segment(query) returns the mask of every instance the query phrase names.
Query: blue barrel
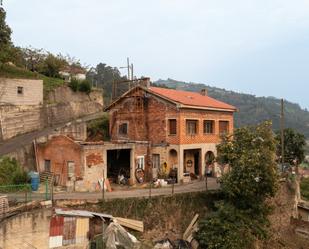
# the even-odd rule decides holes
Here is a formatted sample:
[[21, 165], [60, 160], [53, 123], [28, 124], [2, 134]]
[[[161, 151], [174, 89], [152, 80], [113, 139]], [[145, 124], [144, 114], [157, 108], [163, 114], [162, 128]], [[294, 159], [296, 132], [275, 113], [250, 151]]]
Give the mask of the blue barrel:
[[32, 191], [37, 191], [39, 187], [40, 178], [39, 177], [39, 173], [35, 172], [34, 171], [31, 175], [31, 185]]

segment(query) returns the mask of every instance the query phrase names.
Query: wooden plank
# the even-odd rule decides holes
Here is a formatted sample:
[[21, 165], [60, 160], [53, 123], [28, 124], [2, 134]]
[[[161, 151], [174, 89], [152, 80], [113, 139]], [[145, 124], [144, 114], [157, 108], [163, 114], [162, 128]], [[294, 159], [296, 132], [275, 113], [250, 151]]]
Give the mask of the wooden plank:
[[192, 240], [192, 234], [195, 228], [196, 230], [197, 228], [197, 221], [199, 216], [200, 215], [196, 214], [187, 228], [183, 235], [183, 239], [188, 241], [190, 242], [192, 242], [188, 240]]
[[137, 231], [144, 232], [144, 226], [143, 221], [136, 220], [124, 218], [116, 217], [113, 219], [118, 223], [123, 226]]

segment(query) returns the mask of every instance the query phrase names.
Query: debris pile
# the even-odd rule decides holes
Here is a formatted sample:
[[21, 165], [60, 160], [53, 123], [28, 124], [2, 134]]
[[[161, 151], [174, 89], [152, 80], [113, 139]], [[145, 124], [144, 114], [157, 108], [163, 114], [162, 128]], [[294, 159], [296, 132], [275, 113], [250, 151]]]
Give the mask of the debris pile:
[[154, 249], [197, 249], [198, 247], [198, 242], [193, 238], [194, 232], [198, 231], [198, 219], [199, 215], [197, 214], [196, 214], [187, 228], [183, 235], [183, 238], [178, 240], [172, 241], [168, 238], [163, 240], [157, 241], [156, 240]]
[[125, 227], [142, 232], [144, 231], [144, 225], [142, 221], [135, 220], [117, 217], [117, 218], [107, 214], [93, 212], [80, 210], [55, 209], [55, 210], [50, 222], [50, 227], [49, 248], [55, 248], [63, 246], [76, 246], [73, 248], [80, 246], [84, 247], [90, 245], [90, 248], [97, 248], [97, 246], [104, 244], [105, 248], [114, 249], [120, 248], [129, 249], [136, 249], [140, 248], [140, 243], [133, 235], [126, 231]]

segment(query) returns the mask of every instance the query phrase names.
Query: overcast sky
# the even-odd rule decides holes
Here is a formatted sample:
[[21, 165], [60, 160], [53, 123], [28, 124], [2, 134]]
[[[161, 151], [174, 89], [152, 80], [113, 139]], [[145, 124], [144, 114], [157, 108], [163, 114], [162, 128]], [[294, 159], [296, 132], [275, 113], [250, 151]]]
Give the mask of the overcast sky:
[[127, 56], [134, 64], [136, 75], [150, 76], [153, 80], [171, 78], [184, 81], [198, 82], [241, 92], [254, 94], [258, 96], [273, 96], [290, 100], [296, 102], [309, 109], [309, 0], [140, 0], [2, 0], [7, 13], [7, 20], [13, 31], [13, 39], [16, 45], [42, 48], [55, 53], [69, 54], [89, 65], [95, 65], [100, 62], [113, 66], [125, 66]]

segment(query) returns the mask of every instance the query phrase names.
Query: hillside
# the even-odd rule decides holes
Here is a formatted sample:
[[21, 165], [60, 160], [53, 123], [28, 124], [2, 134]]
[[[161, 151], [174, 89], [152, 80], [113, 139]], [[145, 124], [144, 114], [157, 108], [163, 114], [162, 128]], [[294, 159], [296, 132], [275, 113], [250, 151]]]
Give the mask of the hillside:
[[13, 78], [34, 79], [39, 79], [43, 80], [44, 91], [45, 93], [50, 91], [55, 88], [64, 84], [64, 80], [59, 78], [49, 77], [46, 76], [38, 73], [32, 72], [26, 69], [11, 65], [5, 64], [1, 64], [0, 62], [0, 77], [9, 78]]
[[[159, 80], [152, 83], [154, 84], [180, 90], [199, 92], [202, 88], [207, 88], [209, 96], [236, 106], [239, 110], [235, 115], [235, 126], [240, 127], [246, 125], [256, 124], [266, 120], [272, 120], [274, 130], [279, 130], [280, 126], [280, 99], [272, 97], [257, 97], [253, 95], [234, 92], [202, 84], [189, 83], [177, 81], [172, 79], [165, 80]], [[295, 129], [303, 134], [309, 139], [309, 112], [303, 109], [297, 104], [285, 101], [285, 118], [286, 126]]]

